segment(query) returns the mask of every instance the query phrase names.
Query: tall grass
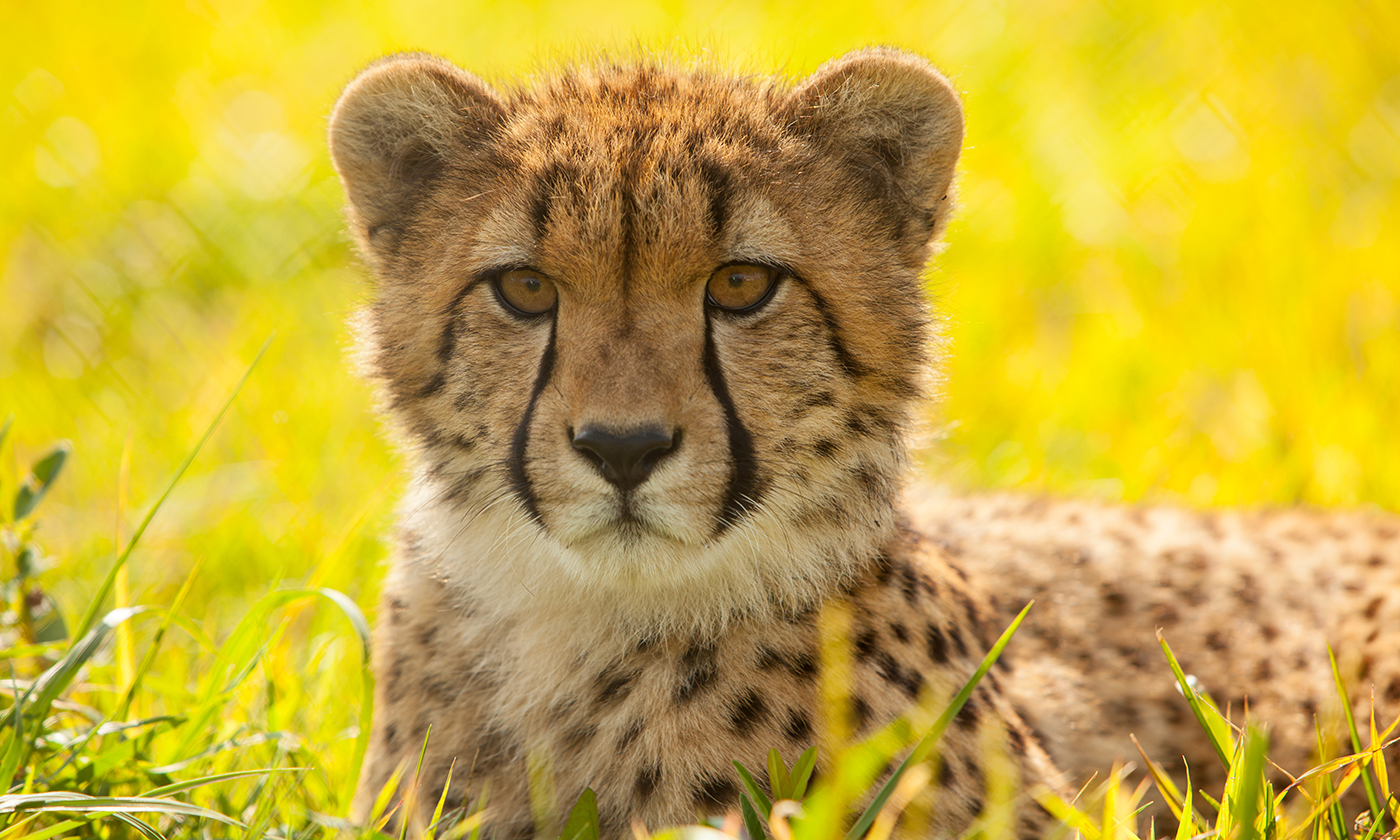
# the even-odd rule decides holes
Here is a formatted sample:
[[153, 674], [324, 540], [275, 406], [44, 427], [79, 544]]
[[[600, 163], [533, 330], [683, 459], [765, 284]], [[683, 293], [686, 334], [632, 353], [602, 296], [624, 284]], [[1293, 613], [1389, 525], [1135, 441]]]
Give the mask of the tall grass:
[[[50, 714], [10, 715], [18, 790], [177, 798], [237, 819], [247, 830], [175, 813], [140, 817], [164, 833], [309, 832], [344, 811], [356, 764], [363, 650], [346, 608], [372, 604], [400, 468], [372, 421], [368, 391], [347, 373], [345, 317], [363, 297], [363, 280], [340, 230], [340, 192], [323, 153], [324, 116], [343, 82], [377, 54], [411, 47], [436, 51], [496, 80], [605, 48], [697, 54], [744, 72], [806, 72], [828, 56], [871, 43], [893, 43], [934, 57], [964, 92], [970, 122], [958, 217], [928, 288], [946, 319], [949, 355], [928, 466], [949, 482], [1203, 503], [1400, 504], [1400, 238], [1400, 5], [1378, 2], [1302, 6], [1174, 0], [1112, 5], [1088, 0], [931, 2], [584, 2], [320, 4], [305, 0], [111, 4], [58, 0], [7, 7], [0, 83], [0, 413], [16, 415], [0, 456], [12, 622], [4, 639], [19, 695], [72, 651], [83, 624], [107, 634], [67, 684], [41, 684]], [[141, 833], [132, 823], [49, 815], [4, 832]], [[267, 338], [267, 354], [182, 478], [143, 525]], [[279, 771], [166, 794], [168, 784], [252, 769]], [[20, 516], [11, 504], [24, 481], [34, 505]]]

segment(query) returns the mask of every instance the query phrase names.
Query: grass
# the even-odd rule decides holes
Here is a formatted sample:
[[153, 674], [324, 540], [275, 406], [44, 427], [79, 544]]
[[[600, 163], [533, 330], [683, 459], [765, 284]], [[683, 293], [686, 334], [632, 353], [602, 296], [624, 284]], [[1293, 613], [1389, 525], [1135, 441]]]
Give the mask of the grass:
[[[948, 482], [1196, 504], [1400, 505], [1400, 239], [1400, 5], [1365, 1], [1288, 9], [1254, 0], [883, 2], [432, 3], [152, 2], [109, 7], [59, 0], [10, 10], [0, 78], [0, 415], [15, 415], [0, 456], [10, 623], [3, 642], [21, 694], [72, 650], [80, 626], [123, 614], [42, 715], [33, 709], [9, 729], [20, 791], [177, 799], [234, 818], [246, 829], [180, 813], [133, 813], [164, 836], [326, 833], [346, 808], [356, 762], [364, 652], [351, 604], [373, 605], [400, 468], [369, 415], [370, 394], [347, 373], [345, 317], [362, 297], [362, 277], [340, 231], [340, 192], [323, 153], [324, 117], [341, 84], [373, 56], [401, 48], [429, 48], [497, 80], [604, 47], [711, 54], [723, 66], [798, 74], [851, 47], [890, 42], [934, 57], [964, 92], [970, 122], [958, 217], [929, 288], [946, 319], [949, 353], [926, 466]], [[1329, 809], [1309, 820], [1303, 790], [1319, 803], [1352, 772], [1342, 766], [1274, 797], [1291, 830], [1364, 835]], [[143, 826], [68, 811], [9, 817], [12, 836], [143, 834]], [[172, 481], [271, 334], [266, 353], [178, 483]], [[73, 442], [28, 484], [35, 507], [18, 517], [11, 501], [60, 438]], [[1194, 831], [1215, 828], [1219, 819], [1196, 793]], [[268, 768], [179, 792], [152, 793], [173, 784]], [[1128, 814], [1137, 791], [1116, 791], [1106, 813]], [[1380, 801], [1389, 782], [1370, 778]]]

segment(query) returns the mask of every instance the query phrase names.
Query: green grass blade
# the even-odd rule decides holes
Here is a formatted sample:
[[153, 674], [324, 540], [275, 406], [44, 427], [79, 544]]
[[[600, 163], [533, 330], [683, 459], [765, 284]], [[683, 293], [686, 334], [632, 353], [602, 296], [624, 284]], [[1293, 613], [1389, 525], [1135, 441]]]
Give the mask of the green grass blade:
[[[209, 724], [232, 693], [256, 667], [263, 654], [273, 643], [279, 632], [269, 633], [266, 626], [267, 617], [277, 609], [303, 598], [325, 598], [337, 606], [349, 619], [362, 645], [362, 657], [367, 657], [368, 643], [368, 621], [351, 599], [336, 590], [323, 588], [279, 590], [265, 595], [246, 612], [233, 631], [218, 649], [220, 665], [210, 669], [203, 679], [195, 709], [190, 712], [191, 723], [180, 753], [192, 749], [196, 740], [209, 730]], [[373, 682], [367, 667], [362, 669], [364, 685], [369, 692], [362, 707], [360, 736], [357, 740], [355, 759], [362, 763], [361, 740], [367, 745], [368, 731], [368, 712], [372, 710]]]
[[[1238, 826], [1237, 837], [1241, 840], [1259, 840], [1257, 821], [1260, 799], [1265, 793], [1264, 767], [1268, 743], [1267, 737], [1259, 730], [1251, 725], [1247, 730], [1240, 747], [1241, 758], [1232, 769], [1231, 773], [1234, 790], [1233, 801], [1225, 804], [1232, 810], [1230, 822]], [[1229, 836], [1223, 825], [1221, 831], [1222, 835]]]
[[405, 797], [405, 808], [409, 809], [400, 821], [399, 840], [407, 840], [409, 825], [416, 813], [417, 797], [422, 776], [422, 768], [424, 763], [432, 729], [431, 723], [426, 730], [414, 772], [414, 777], [409, 789], [409, 795]]
[[441, 818], [448, 796], [456, 760], [454, 758], [449, 766], [447, 774], [437, 801], [431, 821], [424, 833], [423, 840], [434, 840], [436, 833], [436, 829]]
[[1192, 802], [1192, 788], [1189, 767], [1185, 770], [1187, 776], [1184, 796], [1179, 817], [1178, 829], [1175, 836], [1175, 840], [1189, 840], [1198, 833]]
[[[0, 778], [7, 791], [20, 766], [26, 759], [29, 747], [24, 722], [23, 710], [35, 690], [32, 684], [25, 693], [15, 698], [12, 709], [7, 717], [9, 725], [9, 736], [3, 758], [0, 762]], [[12, 666], [10, 672], [11, 685], [16, 680]]]
[[144, 836], [149, 840], [166, 840], [163, 835], [147, 822], [131, 815], [130, 813], [120, 811], [111, 814], [112, 817], [131, 826]]
[[972, 675], [936, 720], [932, 726], [906, 758], [900, 764], [853, 826], [845, 836], [845, 840], [858, 840], [870, 827], [908, 768], [925, 760], [954, 717], [959, 713], [981, 680], [989, 671], [1001, 654], [1034, 604], [1032, 599], [1018, 614], [1008, 627], [1000, 636]]
[[110, 569], [96, 593], [91, 597], [89, 604], [73, 634], [74, 639], [82, 637], [91, 629], [103, 604], [114, 586], [119, 572], [125, 565], [155, 515], [163, 505], [203, 447], [208, 441], [272, 342], [272, 336], [269, 336], [201, 437], [189, 452], [163, 492], [145, 515]]
[[[1363, 752], [1349, 696], [1342, 678], [1330, 644], [1328, 644], [1327, 649], [1336, 687], [1341, 700], [1346, 722], [1354, 753], [1359, 754]], [[1383, 813], [1380, 807], [1372, 772], [1369, 762], [1362, 768], [1362, 780], [1373, 822], [1383, 821]]]
[[156, 788], [145, 792], [142, 796], [151, 797], [162, 797], [200, 787], [246, 777], [263, 776], [279, 773], [299, 771], [306, 769], [299, 767], [268, 768], [227, 772], [184, 781]]
[[337, 590], [323, 587], [314, 591], [336, 605], [350, 622], [360, 643], [362, 658], [361, 668], [362, 696], [359, 718], [359, 729], [356, 739], [347, 780], [346, 801], [352, 798], [368, 748], [372, 725], [375, 689], [375, 681], [370, 664], [372, 646], [371, 641], [372, 637], [370, 625], [364, 613], [352, 598]]
[[761, 820], [747, 796], [741, 794], [740, 801], [741, 815], [750, 840], [764, 840], [768, 836]]
[[560, 840], [599, 840], [600, 834], [599, 816], [595, 792], [590, 788], [586, 788], [579, 797], [571, 811], [560, 835]]
[[770, 749], [768, 759], [768, 767], [770, 787], [774, 799], [778, 800], [792, 798], [790, 789], [790, 780], [785, 763], [776, 749]]
[[[1174, 815], [1179, 821], [1183, 821], [1183, 814], [1189, 814], [1189, 810], [1184, 810], [1183, 796], [1163, 767], [1147, 755], [1135, 736], [1130, 734], [1130, 739], [1142, 757], [1148, 773], [1162, 795], [1165, 802]], [[1189, 767], [1188, 769], [1188, 796], [1189, 800]]]
[[233, 749], [241, 749], [271, 742], [276, 742], [285, 737], [289, 737], [286, 732], [272, 731], [231, 738], [213, 745], [198, 753], [170, 763], [148, 768], [146, 772], [151, 775], [167, 775], [184, 769], [200, 761]]
[[69, 640], [47, 642], [31, 645], [16, 646], [0, 651], [0, 660], [27, 658], [42, 656], [48, 653], [68, 646]]
[[815, 767], [817, 756], [817, 747], [811, 746], [798, 759], [792, 769], [790, 777], [792, 790], [792, 798], [800, 801], [805, 797], [807, 787]]
[[77, 675], [80, 669], [100, 650], [107, 635], [118, 625], [134, 617], [150, 611], [151, 607], [137, 606], [110, 611], [95, 627], [90, 627], [83, 637], [71, 647], [65, 656], [45, 671], [34, 684], [35, 696], [30, 714], [42, 718], [46, 716], [52, 703]]
[[18, 836], [26, 840], [43, 840], [76, 828], [87, 825], [89, 821], [69, 819], [33, 832], [20, 832], [21, 828], [40, 816], [36, 814], [12, 826], [0, 833], [0, 840], [6, 840]]
[[733, 762], [745, 789], [765, 815], [772, 811], [772, 802], [762, 789], [748, 770], [738, 761]]
[[126, 719], [135, 695], [155, 661], [158, 652], [166, 634], [174, 622], [192, 587], [201, 564], [197, 561], [180, 588], [158, 627], [146, 652], [133, 674], [132, 681], [124, 693], [117, 710], [112, 717], [117, 720]]
[[175, 800], [142, 796], [128, 797], [94, 797], [67, 791], [49, 792], [0, 796], [0, 813], [17, 812], [68, 812], [88, 814], [103, 814], [158, 813], [198, 817], [217, 821], [240, 828], [245, 827], [243, 823], [229, 816], [207, 808]]
[[72, 450], [72, 444], [66, 440], [60, 442], [49, 452], [33, 465], [30, 475], [17, 489], [13, 507], [13, 521], [17, 522], [28, 517], [46, 494], [56, 479]]
[[1215, 708], [1206, 704], [1191, 684], [1159, 629], [1157, 638], [1184, 695], [1193, 712], [1225, 769], [1229, 771], [1231, 767], [1230, 757], [1234, 751], [1233, 739], [1229, 733], [1229, 724]]

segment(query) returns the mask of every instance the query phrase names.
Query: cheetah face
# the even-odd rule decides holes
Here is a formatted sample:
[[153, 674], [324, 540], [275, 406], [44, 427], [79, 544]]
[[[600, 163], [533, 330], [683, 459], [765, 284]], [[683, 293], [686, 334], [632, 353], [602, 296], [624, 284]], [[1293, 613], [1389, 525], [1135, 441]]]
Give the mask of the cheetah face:
[[814, 585], [850, 574], [888, 535], [901, 463], [903, 428], [923, 377], [926, 313], [918, 277], [942, 222], [961, 137], [961, 111], [949, 84], [921, 62], [893, 52], [867, 51], [830, 63], [795, 89], [636, 67], [587, 70], [506, 96], [440, 59], [406, 54], [375, 64], [348, 87], [331, 120], [332, 153], [350, 200], [350, 222], [380, 286], [361, 323], [365, 357], [393, 418], [420, 454], [417, 504], [431, 507], [443, 532], [483, 530], [493, 552], [515, 556], [517, 574], [614, 592], [761, 589], [794, 607]]

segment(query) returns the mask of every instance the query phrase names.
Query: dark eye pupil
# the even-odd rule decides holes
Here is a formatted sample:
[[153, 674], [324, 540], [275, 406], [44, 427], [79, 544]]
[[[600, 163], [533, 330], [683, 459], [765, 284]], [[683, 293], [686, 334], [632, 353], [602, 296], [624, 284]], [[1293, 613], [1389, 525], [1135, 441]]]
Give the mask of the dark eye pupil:
[[739, 273], [735, 273], [730, 275], [728, 282], [731, 288], [738, 288], [744, 284], [745, 276]]
[[541, 281], [537, 278], [530, 278], [524, 282], [526, 287], [530, 293], [537, 293], [542, 287]]

